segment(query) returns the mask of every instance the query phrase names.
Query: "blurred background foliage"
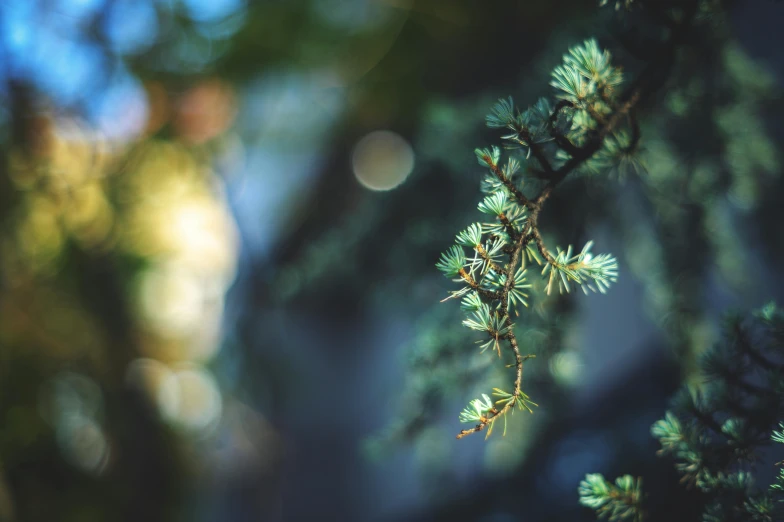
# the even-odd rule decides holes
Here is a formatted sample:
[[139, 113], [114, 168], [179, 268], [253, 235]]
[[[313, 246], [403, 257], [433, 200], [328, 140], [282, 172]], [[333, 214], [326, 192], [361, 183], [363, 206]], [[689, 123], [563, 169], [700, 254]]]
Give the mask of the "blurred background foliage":
[[747, 309], [784, 296], [781, 259], [784, 42], [775, 22], [784, 16], [784, 4], [764, 0], [709, 2], [666, 83], [641, 113], [644, 170], [586, 174], [563, 185], [542, 217], [549, 243], [591, 240], [619, 257], [622, 281], [606, 296], [538, 296], [517, 323], [523, 351], [538, 355], [526, 368], [527, 390], [540, 407], [533, 416], [514, 416], [507, 437], [454, 441], [461, 405], [497, 380], [498, 365], [461, 330], [457, 307], [438, 303], [449, 286], [432, 266], [458, 229], [475, 220], [480, 176], [472, 150], [497, 141], [483, 126], [483, 117], [497, 97], [512, 95], [524, 106], [549, 93], [549, 73], [569, 46], [595, 35], [631, 76], [639, 67], [630, 38], [656, 37], [635, 11], [623, 15], [592, 0], [490, 3], [464, 0], [1, 0], [0, 5], [0, 148], [0, 520], [516, 520], [593, 519], [579, 505], [575, 488], [586, 472], [645, 475], [650, 494], [670, 500], [656, 509], [674, 520], [689, 520], [689, 492], [666, 491], [671, 466], [656, 461], [648, 427], [664, 412], [668, 397], [683, 381], [695, 383], [695, 358], [716, 340], [718, 320], [727, 308]]

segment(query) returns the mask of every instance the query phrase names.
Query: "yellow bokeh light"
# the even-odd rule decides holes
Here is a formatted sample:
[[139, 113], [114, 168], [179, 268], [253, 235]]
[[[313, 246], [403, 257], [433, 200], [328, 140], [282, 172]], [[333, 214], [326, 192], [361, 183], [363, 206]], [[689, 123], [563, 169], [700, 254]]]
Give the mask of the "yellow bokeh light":
[[[139, 314], [147, 329], [161, 337], [160, 353], [149, 353], [165, 359], [189, 359], [204, 360], [213, 356], [216, 350], [222, 314], [224, 285], [222, 280], [213, 278], [208, 274], [191, 270], [177, 263], [169, 262], [154, 265], [140, 275], [138, 287], [138, 300]], [[181, 341], [173, 346], [165, 341]]]
[[138, 317], [144, 328], [142, 341], [144, 354], [164, 361], [207, 361], [217, 352], [223, 308], [223, 294], [235, 275], [239, 239], [236, 226], [212, 173], [185, 147], [173, 143], [149, 142], [133, 155], [121, 183], [122, 226], [119, 244], [129, 253], [146, 259], [149, 264], [137, 279], [136, 298]]
[[175, 419], [180, 424], [186, 428], [195, 431], [205, 431], [215, 426], [220, 418], [222, 410], [222, 398], [217, 383], [212, 375], [205, 370], [196, 366], [190, 365], [181, 368], [175, 372], [176, 379], [179, 390], [179, 401]]

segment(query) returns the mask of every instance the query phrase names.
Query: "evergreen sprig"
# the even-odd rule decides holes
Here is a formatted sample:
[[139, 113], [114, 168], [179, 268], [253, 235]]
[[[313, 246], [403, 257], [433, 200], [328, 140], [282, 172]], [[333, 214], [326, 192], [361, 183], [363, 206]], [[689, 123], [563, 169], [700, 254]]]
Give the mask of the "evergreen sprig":
[[516, 272], [513, 280], [509, 286], [506, 285], [507, 276], [505, 272], [497, 273], [488, 273], [484, 281], [487, 285], [487, 288], [496, 291], [500, 291], [508, 287], [507, 309], [512, 310], [519, 304], [528, 307], [527, 300], [528, 294], [523, 291], [532, 287], [532, 285], [527, 283], [525, 278], [526, 270], [520, 267]]
[[571, 244], [565, 252], [557, 247], [557, 255], [551, 258], [549, 263], [544, 268], [541, 274], [549, 276], [546, 292], [549, 294], [556, 283], [560, 292], [570, 292], [570, 282], [578, 284], [587, 295], [589, 290], [595, 292], [606, 293], [610, 283], [617, 281], [618, 267], [617, 260], [608, 254], [601, 254], [594, 257], [590, 252], [593, 242], [589, 241], [580, 253], [573, 256]]
[[[488, 218], [486, 222], [472, 224], [456, 235], [455, 244], [444, 253], [436, 266], [446, 276], [461, 284], [461, 288], [451, 292], [447, 298], [462, 298], [461, 308], [466, 315], [462, 325], [487, 336], [478, 341], [483, 352], [490, 347], [501, 357], [503, 343], [508, 344], [514, 358], [515, 378], [513, 388], [496, 403], [497, 408], [488, 408], [485, 402], [475, 398], [460, 417], [461, 422], [475, 423], [475, 427], [460, 431], [458, 438], [486, 429], [490, 432], [495, 421], [517, 406], [530, 412], [534, 404], [522, 390], [523, 362], [511, 317], [528, 304], [529, 293], [533, 286], [527, 279], [526, 259], [543, 265], [547, 294], [557, 284], [561, 290], [569, 291], [572, 284], [581, 287], [586, 294], [591, 291], [604, 293], [618, 277], [618, 262], [608, 254], [592, 255], [590, 242], [574, 256], [571, 247], [551, 255], [539, 231], [539, 216], [552, 191], [572, 172], [587, 168], [595, 170], [614, 168], [614, 160], [631, 157], [639, 134], [632, 125], [634, 109], [645, 82], [624, 93], [619, 93], [622, 76], [619, 68], [612, 64], [610, 53], [600, 48], [594, 39], [570, 49], [553, 73], [553, 85], [556, 89], [556, 99], [542, 98], [525, 111], [517, 109], [512, 98], [499, 99], [486, 117], [487, 127], [501, 129], [503, 148], [524, 151], [525, 159], [510, 153], [505, 159], [501, 147], [495, 145], [475, 150], [477, 161], [486, 171], [481, 187], [486, 195], [477, 209]], [[524, 182], [528, 176], [546, 181], [537, 195], [527, 194]], [[635, 136], [623, 141], [622, 136]]]
[[[507, 342], [514, 359], [515, 377], [511, 397], [521, 396], [524, 358], [521, 354], [510, 314], [520, 304], [526, 305], [528, 301], [524, 264], [527, 259], [544, 265], [542, 273], [547, 280], [545, 289], [548, 295], [557, 284], [560, 291], [570, 291], [571, 285], [580, 286], [586, 294], [590, 291], [604, 293], [618, 277], [618, 262], [609, 254], [592, 255], [590, 240], [578, 254], [573, 255], [571, 246], [551, 254], [540, 232], [539, 219], [545, 204], [556, 188], [573, 172], [637, 171], [642, 167], [636, 157], [641, 134], [635, 108], [642, 100], [647, 99], [662, 85], [662, 71], [669, 71], [677, 47], [686, 40], [699, 6], [696, 1], [684, 7], [677, 18], [667, 19], [667, 36], [660, 48], [649, 53], [650, 59], [636, 79], [622, 92], [623, 75], [620, 67], [613, 64], [611, 54], [591, 38], [570, 49], [552, 72], [550, 85], [555, 89], [555, 97], [539, 99], [531, 108], [519, 111], [511, 97], [500, 99], [485, 118], [488, 127], [502, 130], [501, 140], [503, 148], [512, 150], [506, 162], [502, 162], [502, 148], [496, 145], [475, 150], [478, 164], [487, 170], [481, 181], [481, 191], [487, 195], [478, 207], [480, 212], [493, 217], [493, 222], [474, 225], [458, 236], [458, 244], [448, 251], [437, 265], [440, 270], [463, 285], [446, 299], [463, 297], [463, 309], [469, 316], [464, 323], [467, 327], [488, 333], [491, 341], [480, 341], [483, 350], [491, 346], [501, 355], [501, 342]], [[479, 420], [460, 417], [463, 422], [476, 422], [475, 427], [460, 431], [458, 438], [487, 429], [491, 431], [494, 422], [513, 408], [515, 401], [506, 401], [497, 409], [487, 410]], [[460, 249], [473, 247], [474, 257], [469, 261]], [[533, 185], [543, 187], [534, 195], [527, 188]], [[518, 149], [525, 153], [525, 159], [513, 156]], [[543, 184], [523, 182], [532, 178]], [[728, 424], [730, 431], [742, 428]]]
[[635, 479], [629, 475], [617, 478], [615, 484], [610, 483], [600, 474], [589, 474], [580, 484], [578, 490], [581, 504], [595, 510], [600, 518], [606, 518], [611, 521], [624, 520], [639, 522], [643, 520], [644, 514], [642, 507], [643, 496], [642, 491], [642, 482], [640, 478]]
[[487, 417], [494, 408], [492, 400], [485, 394], [483, 394], [481, 399], [473, 399], [465, 409], [461, 412], [460, 417], [461, 422], [480, 422]]
[[440, 260], [436, 265], [437, 268], [448, 277], [455, 277], [464, 269], [466, 262], [465, 253], [459, 246], [452, 246], [447, 252], [443, 253]]

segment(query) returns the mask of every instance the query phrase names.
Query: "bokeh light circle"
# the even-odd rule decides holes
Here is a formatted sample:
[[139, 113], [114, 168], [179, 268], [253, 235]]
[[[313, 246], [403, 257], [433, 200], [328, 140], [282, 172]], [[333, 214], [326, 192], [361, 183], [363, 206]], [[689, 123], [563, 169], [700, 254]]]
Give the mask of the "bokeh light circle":
[[151, 400], [158, 408], [163, 418], [170, 419], [176, 416], [180, 398], [177, 384], [174, 373], [166, 364], [151, 358], [140, 358], [131, 362], [126, 371], [126, 380], [130, 385], [147, 393]]
[[203, 431], [215, 426], [221, 415], [222, 409], [222, 397], [217, 382], [211, 373], [195, 365], [186, 365], [176, 370], [174, 375], [179, 389], [179, 400], [175, 420], [184, 427], [193, 431]]
[[151, 358], [140, 358], [132, 362], [127, 369], [126, 379], [129, 384], [144, 391], [157, 406], [163, 418], [169, 422], [195, 433], [200, 432], [204, 433], [215, 427], [220, 419], [223, 407], [222, 395], [215, 377], [206, 369], [194, 363], [181, 363], [173, 367]]
[[398, 186], [406, 179], [413, 169], [415, 160], [413, 150], [409, 143], [399, 135], [390, 131], [375, 131], [368, 134], [358, 141], [354, 148], [352, 156], [352, 165], [355, 176], [362, 185], [371, 190], [378, 191], [390, 190]]
[[108, 461], [110, 449], [109, 443], [103, 430], [95, 420], [88, 417], [75, 416], [64, 419], [57, 427], [56, 433], [58, 443], [66, 459], [77, 467], [87, 472], [100, 474]]

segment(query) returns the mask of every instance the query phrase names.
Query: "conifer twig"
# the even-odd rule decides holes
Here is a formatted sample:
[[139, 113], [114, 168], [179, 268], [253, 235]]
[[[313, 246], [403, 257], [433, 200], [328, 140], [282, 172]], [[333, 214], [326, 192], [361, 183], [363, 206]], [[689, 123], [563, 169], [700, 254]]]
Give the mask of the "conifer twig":
[[[601, 151], [605, 151], [608, 138], [613, 137], [614, 143], [621, 143], [616, 134], [624, 127], [630, 129], [631, 138], [615, 149], [626, 155], [636, 150], [641, 136], [636, 107], [662, 84], [662, 78], [655, 73], [667, 68], [672, 61], [675, 47], [681, 42], [696, 11], [695, 1], [677, 25], [671, 28], [669, 38], [640, 75], [621, 96], [615, 97], [615, 87], [621, 83], [621, 71], [610, 64], [610, 55], [591, 40], [564, 55], [564, 64], [555, 69], [551, 84], [561, 92], [559, 101], [553, 106], [544, 99], [526, 113], [516, 112], [511, 100], [500, 100], [487, 119], [487, 126], [507, 129], [513, 133], [503, 137], [514, 145], [525, 147], [541, 169], [528, 169], [543, 175], [547, 181], [537, 195], [528, 198], [512, 178], [519, 165], [512, 159], [504, 168], [500, 164], [501, 151], [497, 147], [476, 151], [479, 163], [488, 168], [492, 177], [486, 181], [492, 194], [479, 206], [481, 211], [495, 215], [501, 224], [488, 226], [488, 230], [502, 230], [509, 241], [500, 250], [510, 258], [503, 270], [482, 244], [481, 235], [484, 230], [475, 225], [459, 236], [460, 244], [474, 248], [487, 270], [491, 292], [485, 284], [485, 279], [474, 279], [462, 265], [464, 258], [462, 252], [449, 251], [437, 266], [448, 276], [459, 275], [470, 287], [453, 293], [452, 297], [464, 297], [463, 308], [474, 315], [463, 323], [473, 329], [487, 332], [492, 339], [483, 346], [493, 343], [500, 356], [500, 340], [508, 343], [515, 360], [515, 379], [511, 393], [496, 389], [500, 399], [494, 405], [486, 395], [471, 402], [461, 415], [462, 422], [476, 422], [473, 428], [461, 430], [457, 438], [486, 430], [491, 433], [494, 422], [516, 406], [530, 410], [527, 397], [521, 389], [525, 357], [521, 355], [509, 309], [510, 304], [523, 300], [522, 289], [525, 271], [517, 268], [531, 241], [546, 262], [543, 274], [549, 274], [548, 294], [556, 283], [559, 289], [569, 291], [570, 283], [602, 293], [617, 276], [617, 262], [607, 254], [594, 256], [589, 252], [592, 241], [578, 254], [573, 256], [571, 247], [554, 255], [545, 244], [539, 226], [540, 214], [556, 187], [572, 173], [589, 163]], [[551, 140], [566, 158], [556, 155], [552, 161], [542, 143]], [[561, 120], [582, 113], [582, 124], [568, 123], [565, 131]], [[517, 204], [528, 214], [523, 218], [518, 208], [515, 219], [510, 219], [507, 210]], [[468, 294], [472, 290], [476, 292], [475, 299]], [[565, 160], [556, 168], [559, 159]]]

